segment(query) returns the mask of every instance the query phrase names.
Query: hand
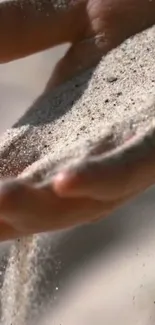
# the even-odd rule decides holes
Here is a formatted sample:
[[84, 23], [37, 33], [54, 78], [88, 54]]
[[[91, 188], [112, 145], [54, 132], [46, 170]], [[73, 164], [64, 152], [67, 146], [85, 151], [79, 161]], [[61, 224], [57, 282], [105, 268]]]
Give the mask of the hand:
[[57, 65], [47, 85], [46, 91], [53, 88], [82, 71], [97, 64], [99, 61], [108, 51], [117, 46], [127, 38], [151, 26], [155, 23], [155, 0], [82, 0], [70, 1], [69, 11], [60, 6], [57, 10], [50, 1], [43, 0], [40, 2], [41, 8], [37, 9], [37, 4], [28, 0], [22, 1], [22, 6], [20, 0], [9, 0], [0, 3], [0, 63], [4, 63], [24, 57], [53, 47], [63, 43], [70, 43], [71, 47], [65, 56]]
[[[125, 160], [118, 150], [110, 152], [108, 164], [103, 152], [93, 157], [89, 156], [85, 160], [70, 168], [61, 172], [55, 179], [49, 181], [47, 185], [36, 186], [19, 180], [2, 181], [0, 189], [0, 240], [6, 240], [39, 232], [56, 230], [69, 227], [86, 222], [90, 222], [110, 214], [116, 208], [154, 183], [155, 179], [155, 173], [154, 169], [155, 159], [152, 146], [149, 153], [135, 159], [131, 161]], [[70, 40], [73, 45], [67, 54], [58, 65], [50, 82], [52, 87], [59, 84], [76, 73], [80, 63], [83, 70], [99, 60], [101, 56], [130, 36], [154, 24], [155, 20], [155, 0], [150, 1], [146, 0], [87, 0], [78, 2], [74, 10], [70, 10], [68, 14], [54, 12], [52, 6], [46, 8], [50, 14], [48, 19], [46, 15], [47, 10], [43, 10], [40, 14], [25, 1], [22, 10], [19, 2], [0, 5], [0, 22], [1, 40], [0, 62], [5, 62], [25, 56], [61, 43], [64, 39]], [[125, 153], [127, 149], [123, 147], [121, 153]], [[76, 23], [79, 18], [80, 16], [80, 24]], [[68, 28], [63, 28], [61, 22]], [[75, 27], [80, 25], [80, 30]], [[87, 43], [88, 39], [93, 41]], [[70, 24], [74, 28], [69, 28]], [[78, 7], [78, 15], [76, 10]]]
[[95, 221], [100, 218], [106, 217], [121, 205], [150, 186], [155, 183], [155, 177], [154, 128], [151, 131], [129, 140], [119, 148], [107, 151], [108, 149], [105, 145], [105, 141], [103, 141], [103, 146], [100, 146], [99, 151], [89, 155], [83, 161], [79, 161], [76, 165], [72, 165], [58, 174], [45, 185], [41, 183], [39, 186], [33, 185], [19, 179], [1, 182], [0, 191], [0, 240], [6, 240], [14, 238], [47, 231], [52, 231], [71, 227], [83, 223]]
[[52, 187], [52, 182], [49, 181], [48, 185], [44, 186], [36, 187], [32, 185], [29, 185], [19, 180], [12, 180], [8, 181], [4, 181], [0, 187], [0, 241], [7, 240], [42, 232], [58, 230], [66, 228], [98, 218], [104, 213], [104, 208], [102, 202], [89, 198], [61, 198], [55, 193]]

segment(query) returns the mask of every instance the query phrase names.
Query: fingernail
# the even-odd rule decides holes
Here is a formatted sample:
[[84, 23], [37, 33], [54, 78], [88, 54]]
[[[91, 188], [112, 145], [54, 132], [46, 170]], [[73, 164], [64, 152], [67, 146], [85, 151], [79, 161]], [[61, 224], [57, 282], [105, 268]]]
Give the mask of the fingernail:
[[74, 190], [72, 189], [75, 187], [76, 177], [75, 175], [67, 171], [64, 171], [59, 173], [54, 177], [53, 182], [54, 190], [59, 194], [66, 194]]
[[54, 176], [54, 181], [61, 183], [62, 182], [68, 177], [66, 172], [61, 172], [57, 174]]
[[53, 181], [55, 188], [59, 189], [59, 188], [63, 189], [61, 188], [65, 188], [67, 183], [68, 183], [68, 179], [69, 179], [68, 173], [64, 172], [61, 172], [56, 175], [54, 177]]

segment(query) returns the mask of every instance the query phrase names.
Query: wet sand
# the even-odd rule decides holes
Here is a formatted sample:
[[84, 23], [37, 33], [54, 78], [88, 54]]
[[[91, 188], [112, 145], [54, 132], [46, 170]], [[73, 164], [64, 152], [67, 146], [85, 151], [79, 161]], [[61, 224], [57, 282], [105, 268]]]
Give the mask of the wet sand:
[[[155, 189], [152, 188], [140, 197], [123, 207], [108, 219], [92, 225], [54, 234], [41, 236], [38, 245], [41, 249], [37, 256], [37, 277], [32, 296], [33, 304], [29, 310], [30, 315], [26, 325], [33, 325], [37, 323], [41, 325], [95, 325], [93, 323], [111, 325], [137, 324], [144, 325], [153, 325], [155, 321], [155, 274], [154, 270], [155, 250], [155, 203], [154, 199]], [[38, 74], [38, 62], [42, 61], [41, 78], [36, 78], [38, 84], [34, 83], [35, 74], [25, 83], [25, 79], [20, 81], [21, 68], [16, 62], [10, 71], [9, 67], [1, 67], [6, 79], [2, 78], [3, 87], [1, 103], [2, 107], [1, 132], [12, 124], [26, 108], [29, 104], [43, 88], [49, 73], [48, 68], [49, 63], [46, 54], [37, 59], [29, 58], [28, 66], [22, 63], [25, 68], [28, 80], [28, 68], [32, 73], [31, 66]], [[10, 112], [12, 102], [14, 98], [13, 104], [18, 110], [14, 116]], [[146, 94], [150, 85], [149, 79], [144, 76], [147, 81], [144, 89]], [[19, 74], [18, 81], [18, 88], [14, 83], [14, 79], [17, 75], [17, 70]], [[44, 67], [48, 70], [44, 71], [44, 83], [42, 79]], [[4, 244], [1, 244], [1, 252], [4, 252]], [[4, 73], [7, 68], [8, 75]], [[6, 120], [7, 113], [10, 118]], [[92, 95], [89, 87], [89, 94]], [[5, 95], [7, 92], [7, 100]]]

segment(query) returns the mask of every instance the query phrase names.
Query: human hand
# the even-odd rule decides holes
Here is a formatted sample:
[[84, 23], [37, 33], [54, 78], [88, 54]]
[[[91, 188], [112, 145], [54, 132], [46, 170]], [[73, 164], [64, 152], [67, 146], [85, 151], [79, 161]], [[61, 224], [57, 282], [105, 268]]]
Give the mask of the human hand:
[[113, 48], [117, 46], [127, 38], [151, 26], [155, 23], [155, 0], [80, 0], [74, 1], [70, 0], [66, 0], [66, 8], [62, 5], [55, 7], [52, 1], [48, 2], [44, 0], [40, 1], [41, 8], [37, 8], [37, 2], [26, 0], [22, 1], [22, 6], [20, 0], [11, 0], [0, 2], [0, 63], [4, 63], [24, 57], [53, 47], [54, 46], [65, 43], [70, 43], [71, 47], [62, 60], [57, 65], [47, 85], [47, 90], [58, 85], [82, 71], [97, 64], [103, 55]]
[[89, 155], [83, 160], [64, 169], [53, 178], [37, 186], [20, 179], [5, 181], [1, 181], [0, 192], [0, 240], [6, 240], [14, 238], [47, 231], [53, 231], [67, 228], [89, 222], [97, 221], [97, 219], [106, 217], [110, 214], [117, 208], [155, 183], [155, 170], [154, 135], [155, 131], [152, 129], [142, 135], [133, 137], [118, 148], [107, 151], [105, 148], [105, 142], [100, 146], [99, 151]]

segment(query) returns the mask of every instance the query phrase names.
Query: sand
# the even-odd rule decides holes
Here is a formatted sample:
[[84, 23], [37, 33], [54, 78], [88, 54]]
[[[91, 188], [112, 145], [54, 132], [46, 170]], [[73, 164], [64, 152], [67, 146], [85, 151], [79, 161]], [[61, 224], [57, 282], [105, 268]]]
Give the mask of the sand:
[[[88, 142], [94, 142], [103, 137], [106, 131], [113, 125], [116, 129], [115, 133], [118, 133], [122, 122], [126, 133], [131, 131], [137, 133], [146, 128], [153, 122], [154, 114], [154, 98], [153, 96], [155, 83], [154, 52], [154, 28], [146, 32], [123, 44], [120, 48], [113, 51], [103, 59], [97, 68], [89, 71], [69, 82], [55, 91], [37, 101], [31, 107], [12, 128], [2, 135], [0, 149], [1, 154], [0, 169], [1, 176], [19, 175], [25, 168], [41, 158], [45, 158], [45, 165], [52, 161], [52, 167], [61, 158], [66, 157], [71, 149], [81, 146], [81, 155], [85, 152]], [[75, 149], [69, 156], [79, 155], [80, 153]], [[40, 167], [40, 161], [36, 166]], [[5, 162], [7, 158], [7, 165]], [[50, 164], [49, 168], [52, 169]]]
[[[8, 266], [5, 273], [2, 291], [2, 325], [29, 325], [40, 320], [40, 325], [53, 324], [73, 325], [80, 324], [116, 324], [116, 315], [119, 324], [154, 324], [154, 276], [152, 260], [154, 259], [154, 218], [150, 217], [149, 227], [146, 222], [147, 209], [144, 200], [138, 211], [137, 204], [133, 202], [132, 208], [126, 208], [126, 218], [121, 210], [116, 215], [113, 223], [112, 218], [100, 224], [71, 231], [42, 236], [37, 236], [17, 242], [12, 247]], [[155, 79], [155, 28], [151, 28], [126, 42], [103, 58], [97, 68], [90, 70], [59, 88], [56, 92], [51, 92], [48, 96], [36, 101], [20, 119], [1, 136], [0, 153], [0, 173], [1, 177], [20, 174], [20, 177], [36, 179], [40, 181], [70, 159], [85, 155], [95, 142], [102, 138], [112, 125], [118, 144], [123, 140], [122, 134], [131, 133], [138, 133], [154, 124], [155, 101], [154, 97]], [[140, 223], [138, 216], [130, 225], [129, 220], [134, 212], [140, 215], [141, 224], [140, 233], [135, 223]], [[113, 237], [117, 236], [117, 256], [111, 249], [110, 240], [116, 244]], [[132, 245], [128, 246], [131, 239], [129, 232], [135, 233]], [[99, 256], [104, 256], [104, 266], [99, 260]], [[81, 263], [84, 279], [78, 268]], [[93, 258], [91, 263], [88, 257], [90, 253]], [[96, 255], [92, 256], [97, 243]], [[120, 230], [121, 236], [120, 242], [118, 234]], [[127, 238], [123, 239], [123, 230]], [[90, 311], [93, 307], [93, 311], [90, 318]], [[70, 274], [70, 280], [65, 274]], [[73, 274], [69, 273], [73, 267]], [[128, 232], [124, 231], [128, 226]], [[105, 250], [107, 243], [109, 248]], [[81, 248], [76, 249], [78, 244]], [[124, 242], [124, 247], [120, 246]]]

